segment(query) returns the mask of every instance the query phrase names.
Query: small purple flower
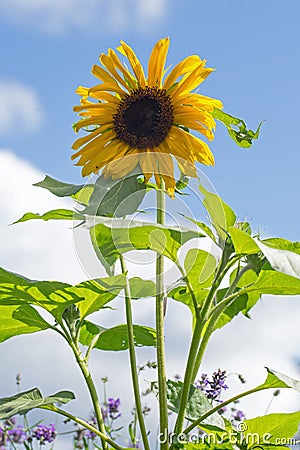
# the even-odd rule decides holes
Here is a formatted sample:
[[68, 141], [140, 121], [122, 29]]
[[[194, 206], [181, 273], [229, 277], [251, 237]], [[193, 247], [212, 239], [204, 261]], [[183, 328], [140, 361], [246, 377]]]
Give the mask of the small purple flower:
[[10, 441], [14, 442], [15, 443], [22, 443], [26, 438], [26, 433], [23, 427], [18, 425], [14, 428], [8, 430], [7, 433]]
[[37, 439], [42, 445], [49, 441], [49, 443], [53, 442], [56, 436], [56, 432], [55, 425], [51, 424], [48, 427], [43, 425], [38, 425], [36, 429], [34, 430], [33, 431], [33, 437]]
[[241, 421], [245, 419], [246, 416], [245, 416], [244, 412], [240, 410], [236, 410], [233, 416], [233, 419], [237, 421]]
[[208, 399], [215, 400], [219, 401], [218, 398], [222, 392], [222, 390], [228, 389], [228, 387], [225, 383], [226, 377], [226, 371], [222, 371], [220, 369], [212, 374], [212, 378], [213, 379], [209, 380], [207, 374], [202, 374], [201, 379], [195, 383], [195, 387], [203, 391]]
[[112, 419], [116, 420], [117, 418], [121, 417], [121, 413], [119, 411], [119, 407], [121, 402], [119, 398], [116, 399], [110, 398], [109, 397], [107, 405], [109, 417]]

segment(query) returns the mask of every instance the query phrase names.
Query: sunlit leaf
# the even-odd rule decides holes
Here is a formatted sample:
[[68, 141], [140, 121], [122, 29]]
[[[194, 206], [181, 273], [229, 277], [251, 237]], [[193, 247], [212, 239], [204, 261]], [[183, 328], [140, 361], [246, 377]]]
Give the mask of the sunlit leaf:
[[0, 343], [12, 337], [24, 334], [28, 334], [44, 330], [50, 327], [49, 325], [39, 314], [32, 306], [26, 304], [21, 306], [8, 306], [0, 305]]
[[294, 252], [289, 250], [275, 248], [265, 244], [257, 239], [254, 239], [257, 245], [268, 260], [273, 269], [283, 273], [300, 279], [300, 254]]
[[247, 254], [245, 255], [258, 253], [260, 252], [260, 248], [259, 247], [255, 241], [250, 235], [238, 228], [234, 227], [229, 227], [228, 231], [230, 235], [237, 254]]
[[203, 204], [207, 211], [210, 217], [211, 221], [219, 236], [222, 241], [226, 240], [227, 235], [226, 232], [229, 228], [234, 225], [236, 220], [236, 216], [234, 212], [218, 195], [207, 190], [200, 183], [199, 189], [204, 196]]
[[112, 227], [108, 221], [107, 225], [100, 223], [91, 229], [91, 238], [98, 257], [101, 262], [109, 274], [111, 273], [111, 267], [117, 260], [121, 254], [134, 250], [151, 250], [159, 253], [167, 257], [173, 261], [177, 261], [177, 252], [182, 245], [189, 240], [195, 238], [203, 237], [203, 234], [189, 230], [185, 231], [174, 227], [165, 227], [157, 225], [149, 225], [148, 223], [138, 222], [136, 227], [131, 221], [125, 220], [112, 222]]
[[245, 292], [255, 292], [259, 294], [288, 295], [300, 295], [300, 279], [280, 272], [269, 270], [261, 270], [257, 281], [248, 287], [246, 287], [242, 290]]
[[35, 408], [41, 408], [52, 405], [56, 403], [67, 403], [75, 398], [74, 394], [69, 391], [62, 391], [48, 397], [44, 398], [38, 388], [35, 388], [30, 390], [8, 397], [0, 399], [0, 419], [3, 420], [8, 419], [18, 414], [23, 415]]
[[85, 220], [85, 217], [81, 214], [75, 211], [64, 209], [58, 209], [56, 210], [52, 210], [45, 213], [41, 215], [41, 214], [29, 212], [24, 214], [21, 218], [14, 222], [12, 223], [15, 224], [35, 219], [44, 220], [42, 221], [57, 220]]
[[[84, 345], [89, 345], [95, 337], [97, 338], [94, 348], [109, 351], [121, 351], [129, 349], [127, 325], [123, 324], [107, 329], [104, 328], [90, 322], [84, 321], [82, 328], [80, 331], [80, 342]], [[149, 327], [137, 325], [133, 325], [134, 341], [135, 346], [139, 347], [148, 346], [156, 346], [156, 334], [155, 330]]]
[[260, 122], [256, 131], [248, 130], [245, 122], [241, 119], [232, 116], [219, 109], [215, 109], [212, 113], [213, 117], [218, 120], [225, 125], [231, 138], [240, 146], [244, 148], [248, 148], [252, 146], [253, 140], [258, 139], [260, 131], [263, 121]]

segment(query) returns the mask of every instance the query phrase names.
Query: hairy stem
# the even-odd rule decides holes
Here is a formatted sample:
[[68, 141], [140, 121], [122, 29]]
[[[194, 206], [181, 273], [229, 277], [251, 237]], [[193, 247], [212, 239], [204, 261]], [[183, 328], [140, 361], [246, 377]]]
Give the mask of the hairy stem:
[[[129, 354], [131, 371], [131, 375], [134, 394], [136, 410], [136, 412], [140, 428], [142, 438], [145, 450], [150, 450], [144, 418], [140, 396], [139, 384], [138, 379], [137, 364], [135, 351], [134, 338], [133, 323], [131, 301], [131, 295], [129, 281], [126, 275], [126, 284], [124, 289], [125, 293], [125, 299], [126, 319], [128, 338]], [[126, 274], [127, 270], [126, 269], [125, 260], [121, 254], [120, 258], [122, 273]]]
[[[165, 352], [164, 335], [164, 298], [165, 294], [164, 287], [164, 259], [162, 255], [157, 254], [156, 265], [156, 335], [157, 341], [157, 360], [158, 382], [159, 400], [160, 432], [168, 436], [168, 417], [167, 402], [166, 379]], [[157, 189], [157, 224], [164, 224], [165, 218], [165, 198], [163, 181], [161, 181], [162, 184], [161, 189]], [[167, 450], [169, 444], [165, 443], [161, 443], [161, 450]]]
[[[88, 388], [92, 402], [95, 414], [95, 416], [98, 427], [102, 434], [106, 436], [105, 426], [100, 405], [96, 388], [88, 367], [81, 355], [80, 349], [76, 346], [72, 339], [69, 343], [73, 351], [73, 353], [82, 373]], [[103, 450], [107, 450], [107, 444], [105, 439], [101, 438]]]

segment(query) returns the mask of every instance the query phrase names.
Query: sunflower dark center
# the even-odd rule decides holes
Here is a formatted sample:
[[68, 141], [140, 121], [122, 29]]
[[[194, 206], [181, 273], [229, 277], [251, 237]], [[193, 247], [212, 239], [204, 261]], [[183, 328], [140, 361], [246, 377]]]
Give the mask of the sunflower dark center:
[[114, 125], [114, 130], [118, 138], [132, 147], [143, 149], [156, 147], [161, 144], [166, 137], [173, 123], [173, 108], [170, 97], [165, 90], [154, 87], [148, 87], [144, 88], [140, 88], [126, 95], [124, 99], [120, 102], [117, 112], [113, 117]]

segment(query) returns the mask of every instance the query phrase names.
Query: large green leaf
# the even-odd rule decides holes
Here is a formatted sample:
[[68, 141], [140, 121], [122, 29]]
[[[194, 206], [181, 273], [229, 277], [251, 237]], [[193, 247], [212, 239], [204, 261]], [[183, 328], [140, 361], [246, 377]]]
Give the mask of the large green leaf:
[[261, 126], [263, 121], [260, 122], [256, 131], [248, 130], [245, 122], [241, 119], [232, 116], [228, 114], [221, 110], [215, 108], [212, 114], [214, 118], [218, 120], [225, 125], [231, 138], [240, 146], [244, 148], [250, 148], [254, 139], [258, 139], [260, 131]]
[[300, 242], [292, 242], [288, 240], [281, 238], [269, 238], [261, 241], [262, 243], [267, 245], [270, 247], [282, 250], [287, 250], [291, 252], [293, 252], [300, 255]]
[[116, 181], [110, 178], [106, 179], [103, 174], [98, 178], [94, 186], [94, 190], [90, 198], [89, 203], [86, 207], [83, 212], [88, 215], [97, 216], [106, 216], [123, 217], [136, 211], [141, 203], [146, 193], [146, 185], [138, 177], [139, 173], [131, 173], [133, 174]]
[[252, 441], [253, 444], [275, 445], [281, 443], [287, 443], [287, 439], [293, 437], [297, 433], [300, 421], [300, 411], [292, 413], [276, 413], [258, 417], [243, 421], [246, 427], [245, 438], [250, 437], [250, 444], [251, 442], [251, 436], [256, 438], [259, 435], [259, 442]]
[[[185, 413], [186, 420], [192, 421], [196, 420], [207, 412], [213, 408], [211, 404], [203, 392], [192, 385], [191, 384], [188, 401]], [[172, 411], [178, 413], [179, 409], [181, 395], [183, 383], [179, 381], [167, 380], [167, 398], [168, 408]], [[214, 413], [202, 422], [203, 423], [219, 427], [220, 428], [224, 428], [224, 421], [220, 414]], [[154, 394], [158, 396], [158, 386], [157, 382], [151, 382], [151, 389]]]
[[41, 331], [46, 329], [50, 326], [39, 314], [32, 306], [25, 304], [21, 306], [6, 306], [0, 305], [0, 343], [12, 337], [23, 334], [27, 334], [36, 332]]
[[[123, 324], [107, 329], [106, 329], [88, 321], [84, 321], [80, 331], [80, 343], [89, 346], [93, 340], [97, 338], [94, 348], [109, 351], [120, 351], [129, 349], [128, 338], [127, 325]], [[139, 347], [146, 346], [156, 346], [156, 334], [155, 330], [149, 327], [137, 325], [133, 325], [134, 339], [135, 346]]]
[[148, 297], [155, 297], [156, 293], [156, 286], [154, 282], [150, 280], [146, 280], [142, 279], [139, 277], [134, 277], [129, 280], [131, 297], [133, 299], [138, 299]]
[[251, 236], [247, 233], [236, 227], [229, 227], [228, 231], [230, 235], [237, 254], [246, 254], [246, 255], [258, 253], [261, 251], [259, 247]]
[[184, 267], [189, 281], [194, 291], [198, 291], [200, 287], [201, 288], [206, 288], [210, 287], [213, 280], [216, 267], [217, 263], [215, 258], [212, 254], [200, 249], [195, 248], [188, 251], [184, 261]]
[[[69, 306], [76, 303], [80, 312], [81, 319], [102, 308], [109, 302], [114, 299], [125, 286], [125, 275], [120, 275], [113, 277], [86, 281], [74, 286], [68, 284], [55, 281], [37, 281], [24, 278], [19, 275], [0, 269], [0, 305], [6, 306], [32, 305], [39, 306], [51, 313], [59, 323], [64, 310]], [[34, 310], [28, 310], [29, 312]]]
[[203, 235], [197, 232], [188, 230], [184, 231], [179, 228], [172, 227], [168, 228], [163, 226], [155, 225], [151, 225], [145, 222], [133, 222], [125, 219], [121, 221], [108, 221], [98, 224], [91, 229], [91, 238], [98, 257], [109, 274], [111, 273], [111, 267], [117, 260], [121, 254], [134, 250], [152, 250], [161, 254], [167, 257], [173, 261], [177, 261], [177, 250], [187, 241], [194, 238], [202, 237]]
[[48, 190], [55, 195], [59, 197], [69, 197], [76, 194], [82, 189], [83, 189], [85, 185], [84, 184], [78, 185], [71, 184], [62, 182], [51, 177], [47, 175], [46, 175], [44, 179], [44, 180], [34, 184], [34, 186], [43, 188]]
[[[168, 291], [168, 296], [177, 301], [184, 304], [189, 307], [193, 317], [193, 325], [195, 325], [196, 313], [193, 301], [191, 296], [186, 286], [178, 286]], [[202, 289], [201, 288], [194, 292], [197, 303], [197, 307], [201, 307], [201, 306], [206, 298], [209, 291], [210, 290]]]
[[21, 218], [14, 222], [12, 223], [15, 224], [35, 219], [44, 220], [42, 221], [57, 220], [85, 220], [85, 216], [75, 211], [64, 209], [55, 209], [57, 210], [52, 210], [45, 213], [41, 215], [37, 213], [35, 213], [29, 212], [24, 214]]
[[287, 295], [300, 295], [300, 279], [283, 273], [271, 270], [261, 270], [258, 278], [256, 282], [249, 286], [243, 288], [243, 292], [254, 292], [260, 294]]
[[23, 415], [35, 408], [41, 408], [52, 405], [56, 403], [67, 403], [75, 398], [74, 394], [69, 391], [62, 391], [48, 397], [43, 398], [41, 392], [36, 388], [17, 394], [13, 396], [0, 399], [0, 420], [8, 419], [12, 417], [17, 414]]
[[82, 319], [104, 307], [117, 296], [124, 287], [126, 283], [126, 279], [125, 275], [122, 274], [111, 277], [86, 281], [66, 289], [65, 292], [73, 298], [78, 299], [78, 303], [77, 305], [80, 312], [80, 317]]
[[226, 239], [227, 235], [226, 233], [229, 228], [235, 224], [236, 218], [235, 214], [231, 208], [216, 194], [208, 191], [199, 183], [199, 189], [204, 196], [203, 204], [207, 211], [210, 217], [212, 223], [218, 234], [220, 239], [223, 241]]
[[273, 269], [283, 273], [300, 279], [300, 254], [294, 252], [287, 249], [282, 249], [274, 248], [274, 246], [271, 247], [256, 239], [256, 242], [258, 246], [268, 260]]

